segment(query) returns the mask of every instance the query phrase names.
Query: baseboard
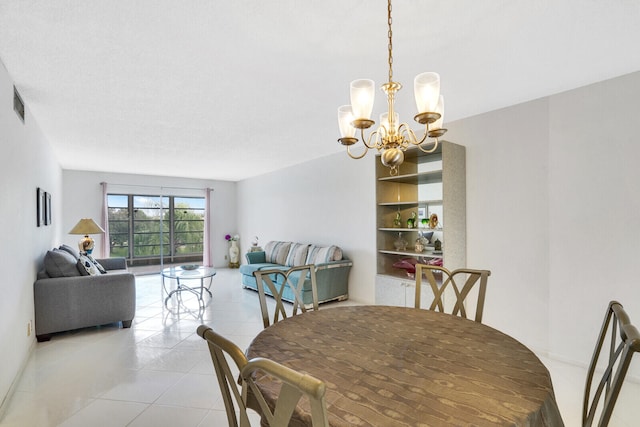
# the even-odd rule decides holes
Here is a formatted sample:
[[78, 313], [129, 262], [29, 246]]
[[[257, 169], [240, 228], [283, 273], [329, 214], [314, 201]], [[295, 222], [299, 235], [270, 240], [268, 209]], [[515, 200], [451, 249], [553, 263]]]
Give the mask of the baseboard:
[[27, 355], [23, 361], [20, 368], [18, 372], [14, 378], [10, 387], [7, 393], [0, 404], [0, 422], [3, 420], [10, 402], [21, 379], [30, 358], [37, 342], [34, 337], [27, 353]]
[[[547, 351], [540, 352], [534, 351], [534, 353], [542, 355], [547, 358], [568, 365], [578, 368], [582, 369], [586, 372], [589, 368], [589, 364], [579, 361], [554, 353], [546, 352]], [[629, 371], [625, 377], [625, 381], [629, 381], [640, 385], [640, 376], [635, 373]], [[596, 369], [597, 372], [601, 372], [601, 369]], [[591, 354], [589, 356], [591, 359]]]

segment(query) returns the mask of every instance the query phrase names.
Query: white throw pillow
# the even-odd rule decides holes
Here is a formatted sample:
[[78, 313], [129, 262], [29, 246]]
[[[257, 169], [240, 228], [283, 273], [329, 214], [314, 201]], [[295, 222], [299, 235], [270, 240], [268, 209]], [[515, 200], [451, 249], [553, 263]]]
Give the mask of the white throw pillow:
[[85, 272], [92, 276], [101, 274], [100, 273], [100, 272], [95, 265], [89, 258], [87, 255], [80, 255], [79, 257], [78, 264], [82, 266], [84, 268]]
[[107, 272], [106, 270], [98, 261], [94, 259], [91, 255], [87, 254], [86, 257], [92, 262], [99, 272], [101, 274], [106, 274]]

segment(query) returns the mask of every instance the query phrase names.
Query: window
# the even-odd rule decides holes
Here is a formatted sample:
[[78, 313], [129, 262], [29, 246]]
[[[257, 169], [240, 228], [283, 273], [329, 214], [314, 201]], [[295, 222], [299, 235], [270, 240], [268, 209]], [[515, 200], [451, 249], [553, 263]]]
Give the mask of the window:
[[107, 198], [111, 256], [123, 256], [129, 259], [131, 265], [158, 264], [162, 258], [166, 262], [201, 261], [203, 256], [205, 198], [168, 196], [109, 194]]

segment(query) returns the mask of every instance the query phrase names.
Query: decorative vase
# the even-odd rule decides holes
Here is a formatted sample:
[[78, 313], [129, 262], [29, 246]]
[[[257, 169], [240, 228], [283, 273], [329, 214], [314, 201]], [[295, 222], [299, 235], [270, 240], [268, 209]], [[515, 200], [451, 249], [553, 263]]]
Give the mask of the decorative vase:
[[239, 266], [239, 249], [237, 245], [237, 241], [233, 240], [229, 242], [232, 244], [229, 248], [229, 268], [238, 268]]

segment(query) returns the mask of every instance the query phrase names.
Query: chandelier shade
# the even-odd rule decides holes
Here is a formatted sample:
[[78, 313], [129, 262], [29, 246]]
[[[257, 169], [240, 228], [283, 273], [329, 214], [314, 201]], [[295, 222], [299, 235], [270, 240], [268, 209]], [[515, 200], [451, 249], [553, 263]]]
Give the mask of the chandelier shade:
[[380, 114], [381, 131], [388, 132], [397, 132], [399, 123], [399, 113], [394, 113], [393, 117], [394, 119], [392, 123], [389, 122], [389, 113], [388, 112]]
[[341, 138], [355, 138], [356, 128], [351, 125], [354, 119], [351, 105], [344, 105], [338, 108], [339, 126]]
[[[434, 153], [438, 146], [438, 139], [447, 131], [443, 127], [444, 101], [440, 91], [440, 75], [434, 72], [425, 72], [417, 75], [414, 80], [414, 93], [417, 110], [414, 120], [425, 127], [423, 136], [419, 138], [409, 125], [400, 121], [399, 115], [395, 110], [395, 95], [403, 87], [400, 83], [393, 81], [393, 55], [391, 6], [391, 0], [388, 0], [387, 16], [388, 28], [388, 54], [389, 80], [381, 86], [387, 97], [388, 111], [380, 115], [380, 125], [366, 136], [364, 131], [376, 124], [371, 118], [375, 93], [375, 81], [368, 79], [353, 80], [350, 85], [350, 97], [351, 105], [344, 105], [338, 108], [338, 117], [340, 136], [338, 142], [347, 147], [347, 154], [354, 159], [359, 159], [365, 156], [369, 149], [376, 149], [381, 157], [381, 162], [390, 169], [390, 175], [398, 175], [398, 168], [404, 161], [404, 151], [413, 145], [425, 153]], [[358, 155], [352, 152], [351, 147], [361, 141], [365, 147]], [[359, 138], [355, 135], [360, 131]]]
[[440, 75], [434, 72], [427, 72], [417, 75], [414, 79], [414, 92], [418, 113], [431, 112], [436, 111], [436, 107], [440, 94]]
[[432, 131], [437, 130], [442, 128], [444, 116], [444, 99], [442, 95], [438, 96], [438, 101], [436, 105], [435, 112], [439, 114], [441, 116], [432, 124], [431, 129]]
[[350, 89], [350, 98], [354, 119], [364, 119], [368, 120], [370, 119], [373, 108], [375, 93], [375, 81], [368, 79], [359, 79], [351, 82]]

